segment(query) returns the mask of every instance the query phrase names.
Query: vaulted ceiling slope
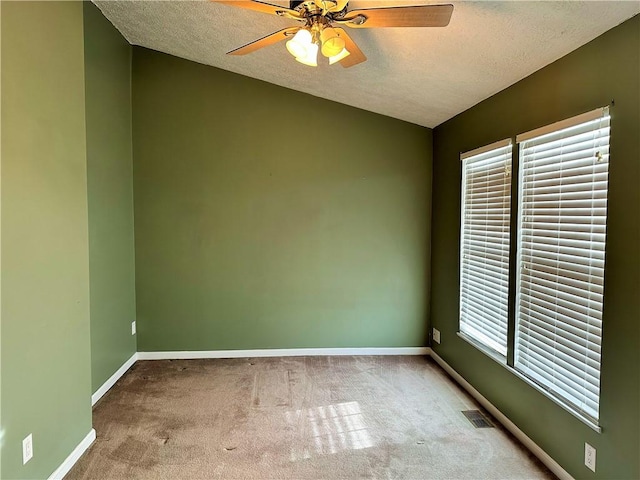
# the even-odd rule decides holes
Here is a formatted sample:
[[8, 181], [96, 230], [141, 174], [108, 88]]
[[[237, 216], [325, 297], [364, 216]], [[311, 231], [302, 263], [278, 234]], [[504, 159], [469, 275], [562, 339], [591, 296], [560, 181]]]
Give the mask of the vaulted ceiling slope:
[[[226, 52], [285, 27], [299, 24], [292, 20], [207, 1], [151, 1], [147, 0], [101, 1], [93, 1], [131, 44], [138, 45], [356, 107], [432, 128], [545, 66], [640, 12], [640, 1], [502, 1], [438, 2], [407, 0], [351, 0], [349, 9], [389, 6], [453, 3], [454, 11], [450, 24], [443, 28], [386, 28], [349, 30], [350, 34], [368, 58], [366, 62], [347, 69], [339, 65], [310, 67], [297, 63], [287, 51], [283, 42], [267, 47], [245, 56], [227, 56]], [[289, 1], [274, 0], [270, 2], [288, 7]]]

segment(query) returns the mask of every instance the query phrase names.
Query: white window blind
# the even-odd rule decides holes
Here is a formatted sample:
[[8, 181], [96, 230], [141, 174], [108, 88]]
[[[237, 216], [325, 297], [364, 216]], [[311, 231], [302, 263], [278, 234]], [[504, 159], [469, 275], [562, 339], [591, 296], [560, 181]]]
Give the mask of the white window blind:
[[505, 140], [462, 155], [462, 195], [460, 265], [460, 331], [475, 340], [503, 356], [507, 353], [508, 280], [510, 235], [510, 209], [512, 140]]
[[519, 274], [517, 281], [515, 356], [515, 368], [560, 399], [594, 420], [598, 420], [602, 321], [602, 313], [610, 127], [608, 109], [597, 110], [517, 137], [520, 150], [519, 234], [518, 249]]

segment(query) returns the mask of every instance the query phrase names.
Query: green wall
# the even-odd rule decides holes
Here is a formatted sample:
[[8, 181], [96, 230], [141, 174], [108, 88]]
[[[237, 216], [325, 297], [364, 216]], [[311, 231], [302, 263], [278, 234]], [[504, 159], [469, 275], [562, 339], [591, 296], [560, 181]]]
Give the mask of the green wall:
[[[2, 70], [1, 66], [2, 48], [2, 3], [0, 0], [0, 273], [1, 271], [2, 256], [1, 253], [1, 230], [1, 205], [2, 191], [1, 187], [2, 169], [2, 117], [1, 113], [2, 99]], [[4, 424], [2, 420], [2, 339], [2, 304], [1, 300], [2, 296], [2, 291], [1, 272], [0, 275], [0, 478], [2, 478], [2, 459], [4, 428]]]
[[131, 125], [131, 46], [91, 2], [84, 2], [85, 74], [89, 243], [92, 382], [94, 392], [136, 352], [136, 339], [131, 334], [131, 323], [135, 318], [135, 293], [133, 217], [133, 179]]
[[[431, 314], [432, 325], [442, 331], [442, 345], [435, 345], [435, 351], [568, 471], [574, 478], [640, 479], [640, 357], [638, 342], [640, 337], [639, 256], [640, 234], [640, 139], [640, 17], [635, 17], [561, 59], [436, 128], [434, 132], [432, 271], [432, 291]], [[600, 414], [602, 433], [598, 434], [456, 335], [458, 327], [458, 290], [461, 168], [460, 153], [608, 104], [615, 99], [612, 109], [611, 160], [610, 166]], [[585, 441], [597, 448], [597, 474], [593, 473], [583, 465]]]
[[419, 346], [426, 344], [427, 298], [429, 271], [431, 130], [138, 47], [133, 55], [133, 117], [137, 319], [139, 351], [320, 347]]
[[[1, 261], [2, 315], [2, 478], [47, 478], [91, 429], [90, 380], [89, 285], [85, 124], [82, 3], [76, 2], [3, 2], [1, 19], [2, 95]], [[34, 459], [22, 466], [21, 440], [33, 432]]]

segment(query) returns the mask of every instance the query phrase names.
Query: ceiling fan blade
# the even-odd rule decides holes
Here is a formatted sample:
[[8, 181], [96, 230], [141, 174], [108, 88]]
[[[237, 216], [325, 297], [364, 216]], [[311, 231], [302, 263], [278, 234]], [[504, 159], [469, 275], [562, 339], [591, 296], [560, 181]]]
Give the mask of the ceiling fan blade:
[[276, 32], [233, 50], [227, 53], [229, 55], [245, 55], [253, 52], [259, 49], [276, 43], [294, 35], [301, 27], [289, 27]]
[[348, 68], [363, 62], [367, 60], [367, 58], [343, 28], [336, 27], [335, 30], [341, 38], [345, 39], [345, 47], [350, 54], [339, 62], [343, 67]]
[[353, 28], [403, 27], [443, 27], [448, 25], [454, 8], [450, 3], [445, 5], [428, 5], [364, 9], [349, 11], [344, 17], [337, 22]]
[[294, 10], [276, 5], [271, 4], [257, 0], [209, 0], [213, 2], [237, 7], [280, 16], [301, 20], [302, 18], [298, 12]]

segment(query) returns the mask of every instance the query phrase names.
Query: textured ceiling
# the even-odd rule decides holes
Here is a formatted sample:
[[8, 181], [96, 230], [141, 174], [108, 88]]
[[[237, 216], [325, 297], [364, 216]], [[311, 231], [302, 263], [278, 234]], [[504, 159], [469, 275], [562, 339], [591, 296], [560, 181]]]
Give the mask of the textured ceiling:
[[[305, 66], [295, 61], [286, 50], [284, 43], [273, 45], [246, 56], [226, 56], [226, 52], [287, 26], [298, 25], [296, 21], [206, 1], [98, 1], [93, 1], [130, 43], [266, 81], [275, 84], [428, 127], [434, 127], [559, 58], [640, 12], [640, 1], [547, 1], [459, 2], [352, 0], [348, 9], [403, 5], [454, 3], [454, 12], [448, 28], [430, 28], [348, 29], [351, 36], [368, 58], [368, 62], [346, 69], [339, 65], [320, 65], [316, 68]], [[279, 5], [288, 6], [288, 1], [273, 0]]]

